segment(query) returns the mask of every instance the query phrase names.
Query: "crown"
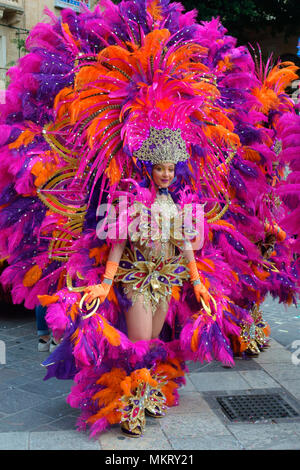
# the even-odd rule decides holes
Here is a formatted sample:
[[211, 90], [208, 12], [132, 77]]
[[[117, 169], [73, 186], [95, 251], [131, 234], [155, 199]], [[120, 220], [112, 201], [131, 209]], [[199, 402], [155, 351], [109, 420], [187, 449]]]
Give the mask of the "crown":
[[186, 161], [189, 157], [186, 148], [186, 142], [181, 138], [181, 129], [172, 130], [168, 128], [159, 129], [150, 126], [150, 133], [148, 138], [143, 143], [139, 150], [134, 152], [134, 156], [143, 161], [149, 161], [155, 164], [166, 162], [174, 163], [175, 164], [181, 161]]

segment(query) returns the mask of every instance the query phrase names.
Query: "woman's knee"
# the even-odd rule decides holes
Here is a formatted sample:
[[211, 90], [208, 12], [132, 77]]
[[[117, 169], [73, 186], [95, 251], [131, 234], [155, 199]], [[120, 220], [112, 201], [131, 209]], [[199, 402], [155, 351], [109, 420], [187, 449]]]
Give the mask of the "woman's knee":
[[129, 336], [129, 340], [134, 343], [140, 341], [150, 341], [152, 339], [151, 334], [142, 333], [140, 334], [135, 334], [134, 336], [130, 335]]

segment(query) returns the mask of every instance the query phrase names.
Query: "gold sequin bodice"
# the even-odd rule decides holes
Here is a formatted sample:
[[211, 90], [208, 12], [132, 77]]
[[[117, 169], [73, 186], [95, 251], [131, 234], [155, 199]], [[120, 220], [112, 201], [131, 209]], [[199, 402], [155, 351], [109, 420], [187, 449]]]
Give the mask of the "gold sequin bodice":
[[139, 202], [135, 202], [133, 211], [131, 215], [133, 219], [129, 226], [129, 238], [132, 243], [141, 249], [146, 259], [156, 259], [160, 257], [169, 258], [175, 255], [175, 246], [179, 247], [183, 244], [182, 235], [182, 222], [179, 211], [171, 196], [162, 195], [158, 195], [150, 208]]

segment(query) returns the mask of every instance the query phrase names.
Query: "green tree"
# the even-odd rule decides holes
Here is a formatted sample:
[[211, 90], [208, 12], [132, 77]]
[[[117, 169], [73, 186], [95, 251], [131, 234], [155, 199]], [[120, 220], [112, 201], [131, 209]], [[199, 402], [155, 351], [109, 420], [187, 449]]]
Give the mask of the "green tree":
[[[21, 38], [19, 33], [17, 33], [15, 38], [11, 39], [11, 43], [16, 45], [18, 50], [18, 54], [19, 58], [29, 52], [26, 48], [26, 39], [29, 32], [30, 31], [28, 31], [25, 38]], [[6, 69], [8, 69], [14, 66], [17, 62], [16, 60], [12, 60], [6, 64]], [[10, 79], [6, 74], [5, 79], [5, 87], [7, 88], [9, 84], [10, 80]]]
[[211, 19], [213, 17], [220, 17], [221, 21], [231, 34], [235, 35], [242, 41], [247, 40], [246, 29], [262, 30], [269, 27], [273, 33], [280, 32], [284, 32], [286, 36], [293, 34], [300, 34], [300, 0], [202, 0], [181, 0], [187, 10], [198, 9], [198, 21]]

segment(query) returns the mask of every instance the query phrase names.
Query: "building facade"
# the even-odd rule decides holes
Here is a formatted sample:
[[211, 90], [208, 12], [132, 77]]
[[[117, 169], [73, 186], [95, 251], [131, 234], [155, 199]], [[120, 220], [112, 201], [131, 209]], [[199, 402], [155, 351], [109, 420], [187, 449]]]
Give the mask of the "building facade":
[[26, 38], [29, 32], [36, 23], [46, 20], [44, 13], [44, 8], [47, 7], [58, 16], [62, 8], [71, 8], [79, 12], [79, 3], [84, 3], [92, 10], [98, 2], [95, 0], [81, 0], [81, 2], [77, 0], [0, 0], [0, 89], [3, 89], [7, 84], [6, 73], [8, 68], [12, 66], [16, 61], [26, 53], [24, 47]]

